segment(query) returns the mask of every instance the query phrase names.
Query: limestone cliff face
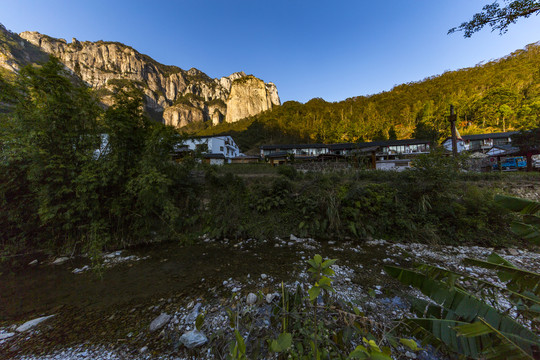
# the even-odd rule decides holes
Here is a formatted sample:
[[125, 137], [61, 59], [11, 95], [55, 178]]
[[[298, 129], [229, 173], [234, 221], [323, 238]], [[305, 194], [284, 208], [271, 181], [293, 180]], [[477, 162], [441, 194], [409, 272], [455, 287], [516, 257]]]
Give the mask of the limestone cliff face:
[[229, 97], [227, 101], [227, 112], [225, 122], [235, 122], [241, 119], [258, 114], [259, 113], [271, 109], [273, 106], [280, 105], [280, 102], [276, 87], [273, 83], [266, 84], [261, 80], [252, 76], [246, 76], [233, 81], [231, 88]]
[[[20, 46], [45, 54], [52, 54], [90, 86], [98, 90], [105, 105], [111, 105], [111, 94], [114, 86], [125, 86], [128, 82], [138, 87], [144, 92], [146, 108], [154, 114], [162, 114], [165, 123], [181, 127], [193, 122], [210, 121], [213, 125], [223, 121], [232, 122], [268, 109], [280, 103], [276, 87], [273, 83], [266, 84], [261, 80], [241, 72], [214, 80], [199, 70], [193, 68], [187, 71], [175, 66], [164, 65], [124, 44], [104, 41], [91, 42], [87, 41], [81, 42], [74, 38], [70, 43], [63, 39], [57, 39], [35, 32], [24, 32], [16, 36], [20, 41]], [[13, 71], [18, 71], [18, 63], [13, 61], [9, 50], [4, 50], [2, 39], [0, 37], [0, 66]]]
[[204, 121], [204, 114], [202, 110], [196, 107], [184, 104], [177, 104], [179, 105], [174, 105], [165, 109], [163, 114], [163, 118], [166, 125], [171, 125], [179, 128], [187, 125], [191, 123], [201, 122]]

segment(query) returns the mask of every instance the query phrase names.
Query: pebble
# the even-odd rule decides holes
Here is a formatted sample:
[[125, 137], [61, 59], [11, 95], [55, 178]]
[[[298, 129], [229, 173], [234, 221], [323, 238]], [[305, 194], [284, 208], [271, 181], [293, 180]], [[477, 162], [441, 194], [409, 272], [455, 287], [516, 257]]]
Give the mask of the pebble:
[[67, 257], [58, 257], [60, 258], [55, 259], [52, 264], [56, 265], [60, 265], [64, 263], [70, 259]]
[[38, 260], [36, 259], [32, 261], [27, 265], [34, 266], [32, 265], [37, 265], [38, 264]]
[[149, 328], [151, 332], [155, 331], [161, 328], [167, 324], [170, 320], [171, 316], [165, 313], [161, 313], [158, 317], [153, 320], [150, 325]]
[[263, 279], [263, 280], [267, 278], [268, 276], [267, 275], [263, 273], [263, 274], [260, 275], [261, 279]]
[[250, 293], [247, 295], [246, 302], [249, 305], [254, 305], [257, 301], [257, 295], [253, 293]]

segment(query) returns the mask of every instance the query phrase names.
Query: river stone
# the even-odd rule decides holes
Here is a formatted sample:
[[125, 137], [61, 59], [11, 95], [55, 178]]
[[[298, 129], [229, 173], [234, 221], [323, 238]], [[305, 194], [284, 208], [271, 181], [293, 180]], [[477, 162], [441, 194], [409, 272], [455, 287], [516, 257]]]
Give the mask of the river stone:
[[185, 320], [187, 324], [190, 324], [195, 322], [198, 315], [199, 315], [199, 311], [202, 305], [201, 303], [197, 303], [194, 307], [190, 314], [186, 317], [186, 320]]
[[256, 303], [257, 301], [257, 295], [253, 293], [250, 293], [247, 295], [246, 302], [248, 305], [252, 305]]
[[150, 327], [149, 327], [151, 332], [155, 331], [161, 328], [169, 322], [171, 318], [171, 316], [165, 313], [161, 313], [160, 315], [151, 322]]
[[6, 332], [8, 333], [4, 333], [0, 334], [0, 340], [2, 340], [6, 339], [15, 335], [15, 333]]
[[270, 293], [266, 295], [266, 301], [268, 304], [272, 303], [272, 302], [276, 296], [275, 294]]
[[17, 333], [18, 332], [24, 332], [29, 330], [36, 326], [42, 322], [56, 315], [48, 315], [50, 316], [46, 316], [34, 319], [26, 322], [20, 326], [16, 328]]
[[267, 275], [263, 273], [263, 274], [260, 275], [261, 279], [263, 279], [263, 280], [267, 278]]
[[56, 259], [55, 259], [52, 264], [56, 265], [60, 265], [69, 260], [69, 258], [67, 257], [60, 257]]
[[27, 265], [34, 266], [32, 265], [37, 265], [38, 264], [38, 260], [36, 259], [32, 261]]
[[193, 330], [183, 334], [180, 338], [180, 341], [186, 348], [191, 349], [200, 346], [204, 344], [208, 341], [207, 337], [201, 332], [197, 330]]
[[508, 250], [507, 248], [507, 253], [510, 255], [514, 256], [518, 256], [519, 254], [518, 250], [517, 250], [513, 248], [509, 248]]

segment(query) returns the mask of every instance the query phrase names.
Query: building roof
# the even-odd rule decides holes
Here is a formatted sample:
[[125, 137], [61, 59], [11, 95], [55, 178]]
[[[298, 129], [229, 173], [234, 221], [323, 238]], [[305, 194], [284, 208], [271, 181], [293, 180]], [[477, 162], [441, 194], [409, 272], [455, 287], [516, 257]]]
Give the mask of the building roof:
[[432, 143], [428, 140], [416, 139], [405, 139], [403, 140], [389, 140], [368, 142], [348, 143], [326, 144], [317, 143], [315, 144], [290, 144], [268, 145], [264, 145], [260, 146], [260, 150], [269, 150], [273, 149], [286, 150], [292, 149], [321, 148], [327, 148], [332, 150], [336, 150], [359, 149], [368, 147], [389, 146], [411, 145], [422, 144], [427, 144]]
[[506, 155], [515, 154], [520, 152], [520, 148], [509, 145], [494, 145], [490, 150], [490, 151], [495, 148], [498, 149], [503, 150], [503, 153], [501, 153], [502, 156], [502, 154]]
[[[516, 134], [519, 134], [519, 131], [512, 131], [510, 132], [490, 133], [486, 134], [466, 135], [461, 136], [462, 139], [471, 141], [472, 140], [478, 140], [491, 139], [504, 138], [509, 137]], [[447, 142], [445, 141], [451, 140], [451, 137], [447, 137], [443, 142]]]
[[402, 140], [389, 140], [368, 142], [352, 143], [348, 143], [332, 144], [328, 145], [330, 150], [341, 150], [362, 149], [372, 147], [398, 146], [426, 144], [432, 143], [428, 140], [416, 139], [404, 139]]
[[261, 150], [267, 150], [276, 149], [285, 150], [292, 149], [321, 148], [325, 148], [329, 146], [328, 144], [323, 144], [319, 143], [317, 144], [286, 144], [268, 145], [264, 145], [260, 146]]

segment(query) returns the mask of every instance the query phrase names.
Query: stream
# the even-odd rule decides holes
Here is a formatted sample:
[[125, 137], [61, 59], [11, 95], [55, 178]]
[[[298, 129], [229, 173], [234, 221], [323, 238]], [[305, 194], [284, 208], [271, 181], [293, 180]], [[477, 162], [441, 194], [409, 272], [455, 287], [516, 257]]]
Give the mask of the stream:
[[[0, 268], [0, 359], [4, 353], [7, 358], [78, 358], [72, 354], [65, 357], [45, 357], [63, 351], [78, 351], [83, 347], [99, 348], [98, 353], [112, 352], [111, 358], [157, 358], [177, 355], [177, 350], [163, 334], [148, 332], [148, 325], [161, 313], [175, 314], [168, 327], [183, 331], [190, 328], [190, 324], [182, 323], [195, 303], [200, 303], [212, 319], [206, 327], [207, 332], [226, 327], [227, 319], [220, 314], [224, 305], [232, 299], [240, 300], [250, 293], [271, 294], [279, 290], [281, 282], [290, 285], [308, 282], [305, 261], [317, 253], [326, 258], [336, 258], [334, 285], [340, 297], [349, 301], [363, 300], [363, 306], [375, 312], [382, 319], [402, 316], [406, 309], [399, 297], [409, 291], [381, 271], [384, 264], [408, 266], [414, 261], [424, 261], [463, 270], [458, 263], [463, 256], [486, 257], [493, 249], [477, 247], [440, 247], [418, 244], [394, 244], [381, 240], [362, 242], [318, 242], [311, 239], [300, 239], [291, 235], [290, 239], [232, 241], [218, 242], [207, 238], [189, 246], [169, 243], [141, 247], [104, 255], [106, 262], [101, 273], [86, 269], [91, 265], [88, 258], [81, 257], [71, 258], [59, 265], [52, 264], [54, 259], [38, 257], [38, 265], [27, 265], [33, 258], [20, 259], [17, 265], [4, 263]], [[507, 256], [519, 264], [532, 269], [540, 269], [540, 257], [538, 253], [512, 249]], [[14, 329], [29, 320], [48, 315], [56, 315], [30, 331], [20, 333]], [[96, 354], [82, 358], [101, 358]]]

